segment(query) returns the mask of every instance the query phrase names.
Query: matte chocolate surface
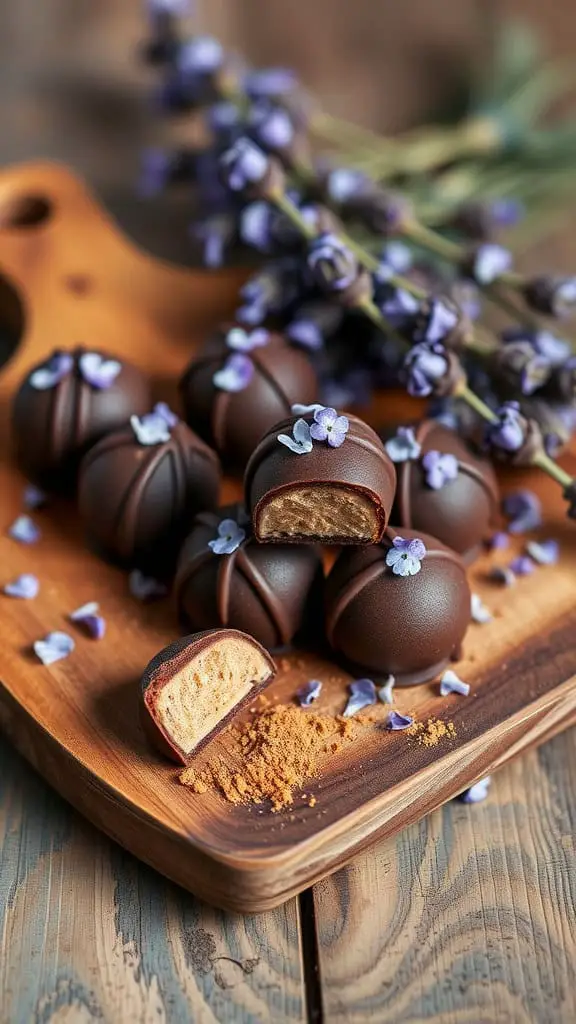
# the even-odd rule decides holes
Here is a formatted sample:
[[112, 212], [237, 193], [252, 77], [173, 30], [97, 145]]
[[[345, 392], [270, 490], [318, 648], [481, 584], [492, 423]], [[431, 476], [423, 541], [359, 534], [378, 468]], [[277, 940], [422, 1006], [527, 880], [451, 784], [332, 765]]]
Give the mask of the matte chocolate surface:
[[[21, 469], [30, 478], [49, 490], [71, 490], [74, 486], [82, 455], [105, 434], [127, 424], [132, 414], [142, 415], [150, 406], [150, 384], [148, 378], [128, 362], [122, 360], [119, 374], [108, 387], [100, 389], [91, 386], [80, 373], [79, 360], [89, 350], [77, 347], [70, 354], [73, 358], [72, 370], [53, 386], [42, 390], [34, 388], [30, 382], [31, 375], [48, 361], [36, 366], [22, 383], [14, 399], [12, 419], [13, 438], [16, 458]], [[98, 351], [106, 360], [116, 358]]]
[[[241, 506], [235, 505], [198, 515], [179, 557], [174, 590], [180, 616], [186, 625], [194, 629], [203, 629], [218, 625], [232, 627], [248, 632], [267, 648], [274, 649], [289, 644], [304, 624], [311, 629], [316, 625], [321, 629], [322, 586], [323, 580], [320, 552], [314, 545], [257, 544]], [[231, 554], [214, 554], [208, 544], [218, 536], [218, 525], [228, 517], [241, 523], [247, 536]]]
[[212, 446], [216, 449], [225, 463], [243, 469], [260, 438], [275, 422], [289, 415], [292, 404], [298, 402], [306, 404], [315, 401], [318, 396], [318, 384], [316, 374], [306, 354], [291, 345], [279, 334], [270, 332], [268, 344], [245, 353], [253, 365], [254, 371], [250, 382], [241, 390], [234, 392], [223, 390], [214, 384], [214, 376], [234, 353], [226, 344], [226, 332], [221, 332], [208, 342], [202, 355], [193, 361], [182, 378], [180, 388], [187, 422]]
[[[381, 544], [343, 550], [326, 581], [326, 631], [331, 647], [348, 662], [365, 672], [381, 678], [392, 673], [399, 685], [414, 685], [433, 678], [444, 669], [451, 658], [458, 657], [461, 643], [470, 621], [470, 593], [463, 561], [457, 554], [426, 534], [404, 529], [397, 531], [389, 528]], [[427, 552], [421, 563], [420, 571], [411, 576], [397, 576], [386, 564], [386, 556], [396, 535], [408, 540], [418, 537], [424, 542]]]
[[[290, 435], [297, 420], [302, 417], [293, 416], [278, 423], [262, 438], [249, 461], [245, 475], [245, 501], [251, 513], [255, 535], [261, 541], [297, 542], [315, 540], [326, 543], [353, 544], [377, 542], [382, 536], [393, 504], [396, 480], [396, 470], [379, 437], [369, 426], [355, 416], [350, 415], [348, 433], [340, 447], [331, 447], [325, 442], [314, 442], [312, 450], [298, 455], [277, 440], [280, 434]], [[314, 421], [311, 413], [303, 417], [310, 425]]]
[[197, 437], [184, 422], [179, 421], [171, 429], [168, 441], [146, 446], [139, 443], [132, 427], [111, 434], [101, 440], [85, 457], [81, 465], [79, 483], [79, 508], [89, 536], [98, 549], [124, 564], [148, 570], [164, 578], [172, 570], [180, 547], [198, 511], [213, 507], [218, 499], [220, 469], [216, 454]]

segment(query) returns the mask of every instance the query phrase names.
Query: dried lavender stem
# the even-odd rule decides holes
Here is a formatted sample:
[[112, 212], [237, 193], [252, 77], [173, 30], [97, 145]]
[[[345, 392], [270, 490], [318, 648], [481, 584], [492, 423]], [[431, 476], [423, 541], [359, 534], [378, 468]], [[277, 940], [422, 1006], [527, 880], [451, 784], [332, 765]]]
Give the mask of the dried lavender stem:
[[545, 452], [541, 452], [534, 455], [533, 464], [541, 469], [562, 486], [563, 489], [565, 490], [573, 484], [573, 478], [567, 473], [549, 456]]

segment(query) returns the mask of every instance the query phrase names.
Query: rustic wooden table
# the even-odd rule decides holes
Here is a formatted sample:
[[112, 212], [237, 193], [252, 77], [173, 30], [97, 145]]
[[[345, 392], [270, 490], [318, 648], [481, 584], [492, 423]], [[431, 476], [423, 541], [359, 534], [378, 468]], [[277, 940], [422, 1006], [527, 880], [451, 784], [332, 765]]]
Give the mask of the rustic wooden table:
[[[89, 1022], [248, 1022], [324, 1020], [334, 1022], [519, 1022], [554, 1024], [576, 1020], [575, 830], [576, 731], [572, 730], [498, 774], [487, 803], [472, 807], [451, 803], [396, 838], [379, 844], [332, 877], [274, 912], [245, 918], [213, 910], [141, 864], [87, 824], [43, 783], [7, 743], [0, 740], [0, 917], [2, 932], [0, 967], [0, 1020], [8, 1024]], [[69, 160], [95, 181], [123, 222], [160, 250], [177, 257], [185, 236], [173, 237], [166, 206], [143, 215], [130, 198], [130, 169], [136, 166], [136, 149], [150, 133], [140, 106], [140, 76], [128, 65], [127, 52], [137, 36], [135, 5], [83, 0], [23, 0], [3, 10], [0, 40], [0, 159], [4, 162], [33, 155], [54, 155]], [[337, 80], [326, 57], [325, 75], [335, 96]], [[216, 21], [231, 12], [230, 4], [214, 3]], [[365, 30], [370, 18], [369, 3], [357, 4]], [[424, 15], [425, 4], [413, 0], [405, 6]], [[365, 36], [358, 28], [359, 63]], [[562, 5], [552, 2], [551, 18]]]

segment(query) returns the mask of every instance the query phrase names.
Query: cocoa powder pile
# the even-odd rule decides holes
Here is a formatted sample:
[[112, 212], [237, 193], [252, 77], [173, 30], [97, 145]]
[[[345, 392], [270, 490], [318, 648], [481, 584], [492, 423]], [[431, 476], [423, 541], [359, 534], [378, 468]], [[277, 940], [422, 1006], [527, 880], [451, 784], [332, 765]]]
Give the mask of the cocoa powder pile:
[[[271, 802], [273, 812], [292, 805], [295, 791], [301, 788], [305, 782], [317, 776], [323, 759], [328, 755], [333, 755], [357, 737], [363, 726], [351, 719], [305, 711], [294, 705], [274, 705], [256, 713], [250, 722], [229, 728], [233, 743], [230, 759], [226, 760], [221, 756], [215, 756], [200, 768], [189, 767], [180, 774], [180, 782], [199, 794], [215, 789], [231, 804]], [[312, 797], [308, 802], [311, 807], [317, 801]]]

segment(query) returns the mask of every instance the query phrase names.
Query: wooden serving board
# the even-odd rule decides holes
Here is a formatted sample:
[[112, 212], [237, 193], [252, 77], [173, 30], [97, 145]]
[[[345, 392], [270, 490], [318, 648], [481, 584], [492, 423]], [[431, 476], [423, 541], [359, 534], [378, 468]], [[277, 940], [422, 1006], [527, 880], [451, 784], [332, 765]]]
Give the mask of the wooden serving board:
[[[56, 789], [104, 831], [161, 872], [215, 905], [241, 911], [260, 911], [275, 906], [337, 868], [373, 840], [404, 827], [521, 752], [576, 722], [576, 528], [568, 522], [557, 488], [533, 474], [516, 475], [508, 484], [531, 486], [545, 496], [548, 518], [539, 535], [559, 539], [563, 555], [558, 566], [543, 568], [508, 590], [486, 580], [487, 566], [510, 560], [515, 550], [485, 557], [470, 570], [471, 584], [496, 616], [488, 626], [472, 625], [465, 642], [465, 657], [455, 668], [472, 686], [470, 697], [440, 698], [434, 685], [398, 691], [396, 707], [426, 721], [430, 716], [454, 723], [456, 737], [428, 747], [404, 733], [388, 733], [383, 727], [388, 709], [379, 705], [359, 740], [327, 762], [290, 809], [274, 814], [264, 806], [231, 806], [213, 792], [197, 796], [177, 783], [177, 771], [148, 748], [137, 722], [138, 680], [148, 659], [179, 632], [169, 601], [143, 607], [128, 594], [126, 575], [93, 556], [84, 545], [73, 505], [56, 502], [33, 515], [43, 531], [40, 543], [26, 548], [7, 537], [5, 530], [21, 510], [24, 481], [9, 460], [9, 405], [14, 388], [28, 368], [56, 346], [93, 345], [129, 358], [155, 377], [158, 397], [172, 397], [175, 380], [200, 335], [232, 309], [241, 274], [189, 272], [149, 259], [122, 238], [76, 178], [56, 164], [33, 164], [1, 173], [0, 177], [0, 321], [23, 327], [20, 347], [0, 373], [0, 587], [21, 572], [33, 572], [41, 578], [41, 594], [31, 602], [0, 597], [0, 723], [16, 745]], [[332, 664], [299, 652], [280, 660], [281, 672], [268, 693], [273, 700], [288, 701], [307, 678], [320, 678], [326, 683], [316, 710], [335, 712], [345, 707], [347, 675]], [[65, 615], [82, 603], [97, 600], [109, 626], [105, 639], [98, 643], [76, 633], [76, 649], [68, 660], [44, 668], [31, 653], [32, 642], [54, 629], [70, 629]], [[387, 396], [371, 412], [372, 423], [411, 414], [406, 401]], [[229, 757], [229, 738], [224, 734], [212, 742], [198, 760], [217, 752]], [[223, 490], [226, 500], [237, 493], [238, 485], [228, 480]], [[576, 457], [565, 458], [567, 470], [576, 471]]]

